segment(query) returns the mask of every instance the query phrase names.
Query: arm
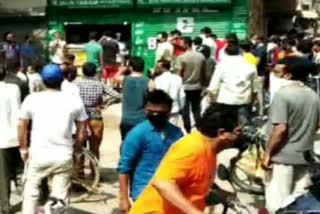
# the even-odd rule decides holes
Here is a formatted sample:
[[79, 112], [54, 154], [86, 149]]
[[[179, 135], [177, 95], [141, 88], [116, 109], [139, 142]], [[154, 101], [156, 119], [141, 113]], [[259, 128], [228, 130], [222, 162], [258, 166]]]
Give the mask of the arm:
[[149, 79], [148, 85], [149, 91], [154, 91], [156, 88], [155, 82], [151, 79]]
[[272, 157], [278, 153], [282, 149], [286, 142], [288, 135], [288, 103], [286, 102], [286, 98], [287, 94], [281, 94], [281, 90], [279, 90], [274, 96], [271, 106], [270, 111], [270, 115], [271, 121], [273, 125], [272, 133], [268, 143], [267, 146], [266, 152], [263, 161], [263, 167], [266, 169], [270, 169], [271, 165], [271, 161]]
[[28, 132], [28, 128], [29, 122], [31, 120], [24, 119], [20, 119], [18, 123], [18, 137], [20, 148], [21, 155], [24, 162], [26, 162], [28, 159], [28, 155], [29, 151], [28, 144], [27, 136]]
[[202, 61], [202, 63], [200, 73], [200, 82], [202, 86], [205, 86], [206, 79], [207, 73], [207, 63], [205, 59]]
[[185, 104], [186, 96], [183, 86], [182, 81], [181, 79], [180, 88], [178, 94], [178, 99], [180, 110], [180, 111], [184, 108]]
[[85, 121], [81, 121], [83, 122], [76, 122], [76, 142], [74, 146], [74, 153], [76, 154], [80, 154], [82, 151], [82, 149], [87, 138], [86, 130], [87, 122]]
[[140, 135], [141, 131], [140, 129], [133, 129], [124, 140], [122, 147], [120, 159], [118, 165], [119, 180], [120, 188], [120, 209], [122, 213], [128, 213], [129, 210], [131, 205], [130, 206], [129, 192], [130, 174], [134, 169], [135, 163], [138, 157], [139, 157], [142, 150], [142, 146], [143, 140]]
[[182, 193], [179, 187], [175, 182], [171, 181], [164, 181], [155, 179], [152, 183], [153, 187], [157, 189], [161, 196], [181, 211], [186, 214], [202, 214], [202, 212], [200, 211], [189, 202]]
[[123, 67], [120, 67], [118, 72], [116, 74], [114, 78], [116, 82], [122, 85], [124, 80], [125, 74], [127, 70], [127, 67], [125, 66], [121, 66]]
[[221, 70], [219, 65], [218, 65], [215, 72], [214, 73], [210, 82], [208, 89], [209, 94], [208, 95], [210, 98], [210, 102], [215, 102], [219, 93], [220, 88], [222, 80], [222, 70]]

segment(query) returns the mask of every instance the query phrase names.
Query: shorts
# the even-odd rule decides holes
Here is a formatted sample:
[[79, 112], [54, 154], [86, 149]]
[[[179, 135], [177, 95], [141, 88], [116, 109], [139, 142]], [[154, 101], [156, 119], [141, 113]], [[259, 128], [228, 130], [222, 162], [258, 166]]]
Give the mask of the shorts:
[[118, 65], [114, 64], [111, 64], [103, 66], [101, 78], [104, 79], [113, 79], [116, 74], [118, 71]]

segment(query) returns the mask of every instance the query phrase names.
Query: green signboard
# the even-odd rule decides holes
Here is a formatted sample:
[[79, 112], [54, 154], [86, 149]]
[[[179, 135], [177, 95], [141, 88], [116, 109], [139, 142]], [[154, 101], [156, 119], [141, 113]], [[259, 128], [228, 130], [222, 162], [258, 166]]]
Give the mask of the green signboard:
[[226, 5], [230, 5], [232, 2], [232, 0], [137, 0], [138, 7], [152, 7], [157, 6], [161, 7], [172, 6], [182, 6], [180, 7], [187, 6], [192, 6], [196, 7], [209, 6]]
[[53, 6], [59, 7], [76, 8], [128, 8], [133, 7], [133, 0], [49, 0], [50, 5]]

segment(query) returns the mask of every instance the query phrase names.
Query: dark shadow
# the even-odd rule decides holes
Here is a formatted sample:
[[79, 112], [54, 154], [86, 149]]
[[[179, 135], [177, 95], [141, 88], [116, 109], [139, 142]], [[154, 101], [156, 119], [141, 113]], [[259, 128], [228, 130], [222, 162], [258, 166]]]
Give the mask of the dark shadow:
[[118, 208], [114, 208], [111, 213], [112, 214], [120, 214], [121, 213], [119, 209]]
[[116, 169], [112, 168], [100, 168], [100, 172], [101, 182], [104, 183], [113, 184], [118, 182], [118, 174]]
[[21, 211], [22, 209], [22, 202], [20, 202], [12, 206], [11, 211], [13, 213], [17, 213]]

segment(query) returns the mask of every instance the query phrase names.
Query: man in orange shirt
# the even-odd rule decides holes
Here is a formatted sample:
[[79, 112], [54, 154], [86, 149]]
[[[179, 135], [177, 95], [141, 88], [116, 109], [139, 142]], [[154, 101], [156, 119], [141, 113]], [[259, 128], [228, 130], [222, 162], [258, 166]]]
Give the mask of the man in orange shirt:
[[237, 111], [228, 108], [222, 105], [215, 104], [208, 108], [197, 126], [198, 131], [194, 131], [177, 142], [172, 146], [162, 161], [153, 178], [134, 204], [129, 213], [132, 214], [203, 214], [206, 205], [205, 199], [213, 182], [216, 168], [216, 162], [217, 154], [223, 150], [232, 147], [238, 139], [241, 133], [241, 129], [238, 125], [237, 120]]

